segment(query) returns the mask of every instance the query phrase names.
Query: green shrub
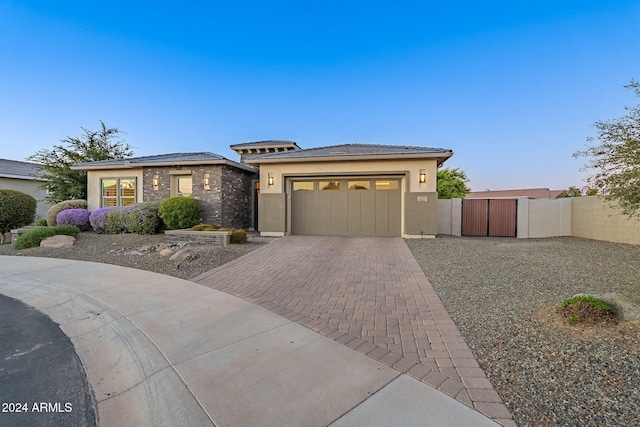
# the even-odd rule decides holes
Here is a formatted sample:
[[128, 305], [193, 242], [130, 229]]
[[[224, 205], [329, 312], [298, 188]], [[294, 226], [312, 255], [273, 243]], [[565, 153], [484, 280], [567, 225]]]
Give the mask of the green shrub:
[[605, 312], [613, 312], [613, 311], [610, 305], [600, 299], [590, 295], [577, 295], [562, 302], [561, 307], [565, 308], [568, 307], [578, 307], [582, 304], [586, 304]]
[[246, 244], [247, 242], [247, 236], [245, 230], [241, 229], [232, 229], [232, 234], [230, 237], [230, 243], [233, 244]]
[[35, 229], [21, 234], [16, 241], [15, 245], [15, 249], [24, 249], [39, 246], [42, 240], [57, 235], [67, 235], [75, 237], [80, 233], [80, 229], [78, 227], [70, 225], [61, 225], [63, 226], [46, 227]]
[[160, 204], [151, 202], [149, 203], [145, 203], [130, 205], [121, 210], [120, 215], [121, 225], [125, 232], [140, 234], [155, 234], [160, 226], [161, 222], [159, 215], [159, 210]]
[[190, 197], [176, 196], [164, 200], [160, 206], [160, 216], [168, 229], [183, 229], [190, 228], [198, 224], [200, 216], [200, 204], [198, 200]]
[[216, 231], [229, 231], [232, 233], [230, 237], [230, 243], [233, 244], [246, 244], [247, 242], [247, 236], [245, 230], [241, 229], [220, 228], [220, 229]]
[[87, 200], [68, 200], [66, 201], [60, 202], [54, 205], [48, 210], [47, 215], [47, 226], [57, 226], [57, 215], [61, 212], [68, 209], [87, 209]]
[[120, 234], [126, 231], [122, 222], [121, 216], [123, 208], [119, 207], [115, 207], [117, 208], [106, 211], [104, 215], [104, 234]]
[[196, 231], [218, 231], [220, 228], [220, 226], [216, 224], [200, 224], [191, 228], [191, 230]]
[[47, 222], [46, 218], [42, 218], [35, 221], [33, 225], [38, 226], [47, 226]]
[[33, 197], [20, 191], [3, 189], [0, 192], [0, 233], [4, 234], [12, 229], [19, 228], [32, 223], [35, 217], [37, 202]]

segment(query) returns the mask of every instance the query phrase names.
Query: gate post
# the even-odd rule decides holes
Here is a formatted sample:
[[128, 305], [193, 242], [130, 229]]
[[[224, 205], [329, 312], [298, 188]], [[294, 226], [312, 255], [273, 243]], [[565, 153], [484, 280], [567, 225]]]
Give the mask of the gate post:
[[461, 236], [462, 222], [462, 198], [452, 198], [451, 201], [451, 234], [454, 236]]
[[517, 198], [517, 233], [516, 238], [529, 238], [529, 198]]

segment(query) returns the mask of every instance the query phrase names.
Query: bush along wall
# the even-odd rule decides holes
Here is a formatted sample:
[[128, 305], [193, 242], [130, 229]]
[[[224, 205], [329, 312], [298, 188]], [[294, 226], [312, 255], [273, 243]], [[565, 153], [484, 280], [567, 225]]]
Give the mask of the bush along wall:
[[89, 219], [90, 217], [90, 212], [85, 209], [68, 209], [62, 211], [57, 215], [56, 220], [57, 225], [73, 225], [78, 227], [82, 231], [88, 231], [91, 227]]
[[163, 200], [160, 206], [160, 216], [164, 223], [168, 229], [183, 229], [190, 228], [198, 224], [200, 217], [200, 204], [198, 200], [193, 198], [181, 196], [176, 196]]
[[68, 200], [66, 201], [60, 202], [54, 205], [48, 210], [47, 215], [47, 226], [53, 226], [57, 225], [57, 215], [61, 212], [68, 209], [87, 209], [87, 200]]

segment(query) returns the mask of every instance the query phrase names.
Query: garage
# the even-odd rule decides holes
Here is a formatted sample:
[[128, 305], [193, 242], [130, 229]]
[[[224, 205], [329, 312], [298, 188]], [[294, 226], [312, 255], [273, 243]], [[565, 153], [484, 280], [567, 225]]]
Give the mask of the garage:
[[295, 143], [284, 147], [282, 142], [266, 141], [236, 146], [246, 162], [259, 167], [258, 226], [261, 235], [276, 237], [292, 234], [350, 236], [397, 236], [405, 238], [435, 237], [438, 230], [438, 195], [436, 190], [437, 170], [453, 153], [449, 149], [424, 147], [366, 144], [347, 144], [301, 149]]
[[397, 177], [350, 177], [348, 178], [329, 178], [313, 179], [299, 178], [290, 182], [291, 207], [291, 234], [318, 235], [379, 236], [401, 236], [401, 179]]

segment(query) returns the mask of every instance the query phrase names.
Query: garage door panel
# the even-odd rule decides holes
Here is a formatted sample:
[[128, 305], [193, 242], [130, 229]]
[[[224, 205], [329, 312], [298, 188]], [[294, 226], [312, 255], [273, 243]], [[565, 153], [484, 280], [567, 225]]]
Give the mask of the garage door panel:
[[373, 196], [371, 191], [357, 190], [359, 191], [349, 191], [347, 194], [347, 235], [374, 235], [375, 229], [374, 230]]

